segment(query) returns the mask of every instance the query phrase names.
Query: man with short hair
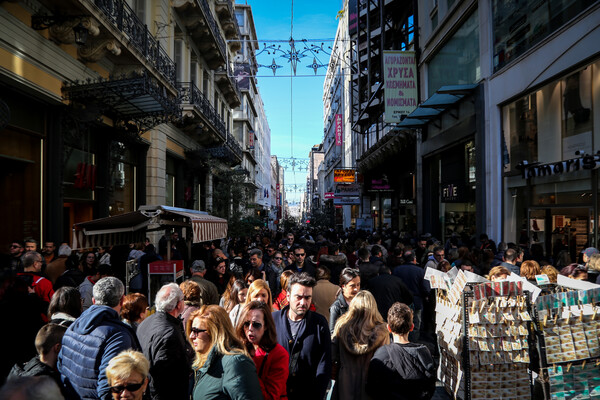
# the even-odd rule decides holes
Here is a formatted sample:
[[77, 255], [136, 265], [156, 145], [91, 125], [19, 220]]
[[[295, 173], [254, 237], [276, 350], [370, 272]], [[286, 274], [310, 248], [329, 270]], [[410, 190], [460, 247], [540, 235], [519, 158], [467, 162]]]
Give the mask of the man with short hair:
[[18, 240], [14, 240], [9, 248], [9, 259], [8, 263], [12, 274], [24, 271], [23, 270], [23, 266], [21, 261], [21, 257], [25, 251], [25, 247], [24, 242]]
[[286, 239], [283, 244], [285, 249], [286, 248], [289, 250], [291, 250], [294, 244], [295, 238], [293, 233], [291, 232], [289, 232], [286, 237]]
[[204, 278], [207, 271], [205, 264], [203, 260], [195, 260], [192, 264], [190, 268], [192, 275], [190, 279], [198, 284], [200, 288], [200, 296], [202, 305], [219, 305], [219, 296], [217, 288], [213, 283]]
[[433, 254], [429, 259], [425, 265], [424, 269], [430, 268], [435, 269], [437, 269], [438, 264], [445, 258], [445, 252], [444, 247], [440, 246], [436, 246], [433, 250]]
[[414, 302], [412, 294], [409, 289], [400, 278], [391, 274], [390, 270], [386, 265], [380, 268], [380, 274], [369, 281], [369, 289], [376, 301], [378, 310], [383, 318], [387, 320], [388, 311], [394, 303], [399, 302], [411, 306]]
[[520, 269], [516, 264], [518, 256], [518, 255], [515, 249], [509, 248], [504, 253], [503, 262], [499, 265], [506, 268], [511, 272], [520, 275]]
[[31, 238], [26, 238], [24, 242], [25, 242], [25, 251], [38, 251], [38, 243], [35, 239]]
[[273, 294], [277, 289], [277, 272], [271, 269], [268, 265], [263, 262], [263, 253], [260, 249], [256, 248], [249, 251], [249, 261], [252, 268], [256, 268], [262, 273], [263, 279], [267, 282]]
[[52, 241], [46, 241], [45, 243], [44, 241], [44, 246], [42, 249], [42, 254], [44, 258], [46, 265], [49, 265], [52, 261], [56, 259], [56, 247], [54, 242]]
[[331, 378], [331, 338], [325, 317], [309, 310], [311, 304], [313, 289], [316, 284], [314, 278], [304, 272], [295, 274], [290, 277], [287, 296], [289, 305], [282, 309], [273, 313], [276, 328], [278, 343], [284, 347], [290, 356], [289, 369], [289, 376], [287, 382], [287, 392], [289, 400], [304, 399], [323, 399], [329, 382]]
[[436, 368], [432, 357], [428, 349], [425, 345], [417, 343], [410, 343], [408, 335], [413, 328], [412, 319], [412, 313], [409, 307], [400, 303], [396, 303], [389, 309], [387, 328], [393, 336], [393, 343], [383, 346], [376, 350], [374, 355], [369, 364], [366, 385], [366, 391], [373, 399], [431, 399], [435, 391], [436, 383]]
[[157, 312], [146, 318], [137, 328], [137, 332], [143, 352], [150, 363], [150, 371], [151, 379], [149, 388], [152, 399], [189, 399], [188, 389], [192, 363], [194, 355], [194, 351], [186, 337], [181, 320], [177, 318], [182, 314], [185, 306], [183, 292], [176, 283], [170, 283], [163, 286], [156, 295], [155, 304]]
[[49, 280], [42, 276], [41, 271], [43, 260], [41, 254], [36, 251], [27, 251], [22, 257], [22, 264], [25, 271], [17, 274], [18, 277], [27, 281], [29, 287], [33, 289], [38, 297], [43, 301], [49, 303], [54, 293], [53, 286]]
[[62, 348], [59, 354], [57, 367], [67, 394], [66, 398], [85, 399], [109, 399], [111, 395], [106, 374], [106, 369], [110, 360], [126, 349], [140, 350], [140, 346], [133, 330], [121, 321], [119, 316], [124, 298], [124, 285], [120, 280], [114, 277], [107, 277], [97, 281], [93, 288], [93, 305], [83, 313], [67, 330], [62, 341]]
[[62, 339], [67, 328], [63, 326], [55, 324], [45, 324], [38, 332], [35, 339], [35, 345], [38, 355], [23, 365], [15, 364], [8, 377], [7, 380], [11, 380], [18, 377], [33, 376], [49, 376], [54, 379], [57, 384], [62, 387], [60, 375], [56, 370], [57, 361], [61, 346]]
[[316, 270], [314, 266], [311, 261], [307, 260], [307, 253], [305, 247], [301, 245], [294, 247], [293, 251], [295, 262], [286, 268], [284, 270], [291, 270], [296, 273], [300, 273], [305, 272], [314, 278], [316, 275]]

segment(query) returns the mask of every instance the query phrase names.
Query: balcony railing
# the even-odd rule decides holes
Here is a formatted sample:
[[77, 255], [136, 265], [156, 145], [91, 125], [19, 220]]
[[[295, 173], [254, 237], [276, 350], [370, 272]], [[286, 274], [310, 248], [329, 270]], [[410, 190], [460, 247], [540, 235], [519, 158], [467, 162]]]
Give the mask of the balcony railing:
[[241, 147], [238, 142], [233, 135], [228, 132], [227, 133], [227, 139], [226, 143], [229, 147], [232, 152], [241, 160], [243, 156], [243, 152]]
[[221, 33], [212, 13], [209, 5], [207, 0], [197, 0], [201, 7], [209, 26], [216, 41], [224, 59], [227, 60], [227, 50], [226, 45]]
[[171, 85], [175, 86], [175, 65], [158, 41], [152, 36], [147, 27], [138, 17], [128, 4], [123, 0], [94, 0], [95, 4], [98, 8], [126, 37], [134, 48], [140, 52], [146, 59]]
[[197, 88], [195, 84], [191, 82], [178, 82], [177, 87], [179, 91], [179, 95], [180, 103], [184, 105], [187, 104], [197, 107], [199, 110], [213, 127], [222, 140], [225, 141], [227, 133], [226, 125], [210, 102], [201, 91]]

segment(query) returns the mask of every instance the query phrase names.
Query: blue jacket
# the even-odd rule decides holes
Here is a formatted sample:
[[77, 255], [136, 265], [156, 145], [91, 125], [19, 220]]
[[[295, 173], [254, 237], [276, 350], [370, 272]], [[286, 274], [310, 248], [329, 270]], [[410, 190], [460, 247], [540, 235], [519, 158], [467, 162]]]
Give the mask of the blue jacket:
[[431, 290], [428, 281], [424, 280], [425, 273], [425, 269], [422, 268], [415, 264], [406, 264], [395, 267], [392, 274], [399, 277], [408, 288], [413, 295], [414, 309], [419, 310], [423, 308], [423, 301], [429, 294]]
[[283, 309], [273, 313], [279, 344], [284, 347], [290, 356], [289, 373], [287, 384], [288, 399], [292, 400], [299, 399], [323, 399], [331, 376], [332, 367], [331, 354], [331, 338], [326, 319], [318, 313], [308, 311], [299, 328], [296, 340], [292, 339], [288, 317], [289, 305]]
[[121, 352], [129, 349], [140, 350], [140, 346], [133, 330], [121, 321], [118, 312], [108, 306], [100, 305], [93, 305], [82, 314], [69, 328], [63, 337], [61, 350], [58, 357], [57, 367], [67, 395], [67, 399], [112, 399], [105, 371], [110, 360]]

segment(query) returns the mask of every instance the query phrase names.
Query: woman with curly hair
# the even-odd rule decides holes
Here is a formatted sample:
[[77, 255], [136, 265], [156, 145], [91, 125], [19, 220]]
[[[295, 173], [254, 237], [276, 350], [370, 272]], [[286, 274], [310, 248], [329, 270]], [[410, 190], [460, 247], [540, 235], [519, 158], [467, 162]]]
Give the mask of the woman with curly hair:
[[278, 343], [275, 325], [270, 309], [264, 302], [255, 300], [246, 304], [243, 309], [236, 330], [237, 335], [242, 341], [255, 363], [262, 392], [265, 400], [277, 400], [286, 396], [286, 384], [289, 373], [289, 356], [286, 350]]
[[202, 304], [201, 293], [201, 289], [198, 283], [191, 280], [186, 280], [180, 284], [180, 288], [184, 295], [184, 302], [185, 306], [183, 311], [181, 315], [181, 319], [183, 320], [184, 327], [190, 315], [195, 311], [199, 309]]
[[237, 337], [228, 315], [222, 307], [214, 305], [205, 306], [191, 314], [186, 327], [187, 334], [196, 354], [193, 366], [195, 381], [192, 394], [193, 400], [232, 399], [244, 399], [257, 400], [262, 399], [262, 394], [254, 363], [241, 340]]
[[541, 270], [540, 266], [538, 262], [533, 260], [527, 260], [522, 263], [520, 269], [520, 276], [523, 277], [532, 283], [536, 284], [536, 280], [535, 275], [541, 274]]
[[375, 299], [369, 291], [359, 291], [350, 303], [348, 311], [337, 319], [332, 338], [332, 359], [334, 367], [334, 376], [337, 371], [336, 384], [333, 389], [332, 399], [368, 399], [365, 388], [369, 363], [376, 350], [380, 347], [389, 343], [389, 334], [384, 321], [378, 310]]
[[123, 303], [120, 314], [123, 322], [129, 326], [135, 331], [136, 331], [139, 324], [147, 317], [149, 309], [149, 304], [145, 295], [138, 293], [130, 293], [124, 297]]

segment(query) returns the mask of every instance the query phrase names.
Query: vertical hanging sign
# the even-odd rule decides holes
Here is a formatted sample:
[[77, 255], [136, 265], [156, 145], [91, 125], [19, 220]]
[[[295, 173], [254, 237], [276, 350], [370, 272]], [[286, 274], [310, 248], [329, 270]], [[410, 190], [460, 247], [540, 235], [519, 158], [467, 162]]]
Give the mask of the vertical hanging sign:
[[340, 146], [342, 145], [343, 137], [342, 139], [343, 131], [342, 118], [342, 114], [335, 114], [335, 138], [336, 146]]
[[416, 109], [418, 98], [416, 64], [414, 51], [384, 51], [384, 85], [385, 111], [384, 122], [389, 123], [397, 123], [401, 121], [401, 117], [409, 114]]
[[248, 132], [249, 135], [248, 140], [248, 149], [253, 149], [255, 148], [255, 144], [254, 131], [250, 130]]

